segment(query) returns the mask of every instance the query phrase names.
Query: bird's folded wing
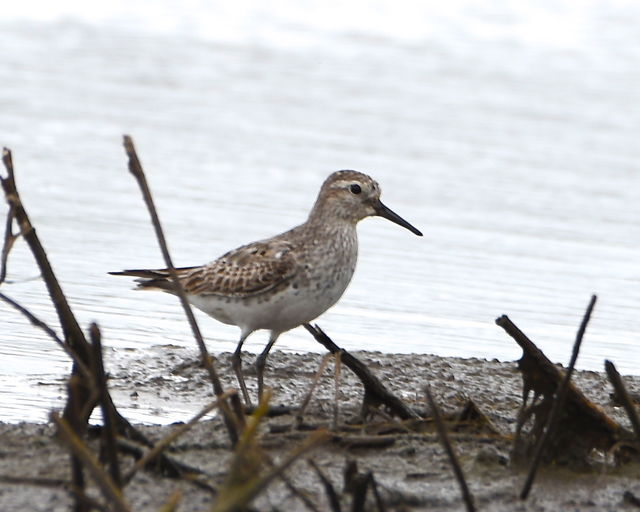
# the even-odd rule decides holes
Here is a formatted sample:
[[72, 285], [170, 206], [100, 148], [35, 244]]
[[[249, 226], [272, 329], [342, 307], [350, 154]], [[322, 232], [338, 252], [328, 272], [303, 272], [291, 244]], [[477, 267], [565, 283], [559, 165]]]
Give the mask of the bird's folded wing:
[[256, 242], [243, 246], [227, 253], [218, 259], [204, 266], [189, 270], [181, 275], [181, 281], [187, 293], [207, 295], [220, 295], [236, 297], [242, 297], [260, 294], [284, 284], [296, 275], [298, 268], [290, 242], [271, 240], [270, 241]]

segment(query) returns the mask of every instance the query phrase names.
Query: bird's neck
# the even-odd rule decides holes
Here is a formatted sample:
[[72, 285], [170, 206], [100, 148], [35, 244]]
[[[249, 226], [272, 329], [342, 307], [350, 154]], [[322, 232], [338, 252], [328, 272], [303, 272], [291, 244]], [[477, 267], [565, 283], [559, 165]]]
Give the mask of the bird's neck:
[[306, 223], [308, 228], [318, 232], [329, 233], [338, 231], [351, 233], [356, 231], [356, 223], [352, 218], [347, 215], [343, 215], [339, 208], [331, 208], [330, 205], [322, 205], [316, 204], [310, 213]]

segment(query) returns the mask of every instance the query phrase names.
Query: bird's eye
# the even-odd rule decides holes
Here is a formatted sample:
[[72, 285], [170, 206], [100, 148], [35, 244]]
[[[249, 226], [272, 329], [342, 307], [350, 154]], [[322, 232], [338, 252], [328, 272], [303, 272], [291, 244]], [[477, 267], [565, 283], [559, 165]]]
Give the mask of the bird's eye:
[[350, 191], [354, 194], [360, 194], [362, 190], [359, 184], [352, 184], [350, 187]]

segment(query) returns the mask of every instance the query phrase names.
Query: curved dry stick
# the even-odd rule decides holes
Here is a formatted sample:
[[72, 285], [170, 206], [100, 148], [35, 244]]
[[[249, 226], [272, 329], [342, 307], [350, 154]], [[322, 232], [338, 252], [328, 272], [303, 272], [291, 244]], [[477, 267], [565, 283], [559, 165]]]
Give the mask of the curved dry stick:
[[361, 381], [365, 390], [365, 396], [363, 404], [363, 409], [370, 404], [383, 404], [394, 414], [403, 419], [416, 419], [420, 417], [400, 399], [389, 391], [375, 375], [359, 360], [354, 356], [345, 350], [338, 347], [318, 325], [303, 324], [306, 330], [322, 345], [333, 354], [341, 351], [341, 362], [351, 370]]
[[3, 161], [9, 175], [5, 178], [0, 177], [0, 182], [4, 191], [6, 199], [12, 208], [21, 233], [28, 245], [36, 260], [59, 318], [66, 342], [71, 346], [72, 350], [76, 351], [84, 362], [88, 363], [90, 359], [89, 345], [69, 305], [51, 266], [45, 251], [39, 240], [27, 214], [23, 206], [15, 183], [11, 151], [7, 148], [3, 148]]

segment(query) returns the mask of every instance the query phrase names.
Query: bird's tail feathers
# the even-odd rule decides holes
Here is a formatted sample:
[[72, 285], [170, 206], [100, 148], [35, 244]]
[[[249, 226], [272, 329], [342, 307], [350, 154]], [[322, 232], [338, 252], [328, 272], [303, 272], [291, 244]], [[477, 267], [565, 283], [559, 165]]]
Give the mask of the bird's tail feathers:
[[[132, 269], [121, 271], [109, 272], [110, 275], [136, 277], [137, 289], [151, 289], [167, 291], [173, 293], [174, 289], [168, 269]], [[193, 267], [189, 267], [185, 268], [176, 269], [179, 275], [183, 271], [191, 269]]]

